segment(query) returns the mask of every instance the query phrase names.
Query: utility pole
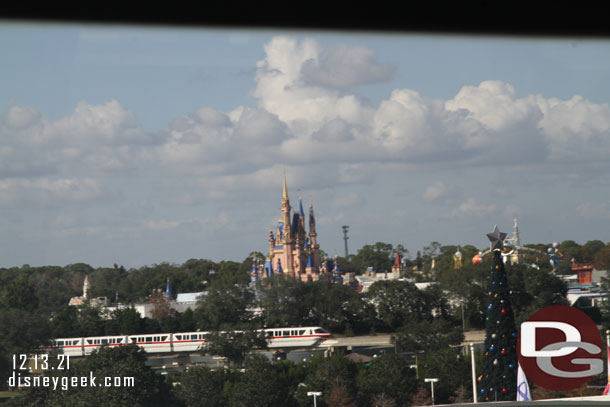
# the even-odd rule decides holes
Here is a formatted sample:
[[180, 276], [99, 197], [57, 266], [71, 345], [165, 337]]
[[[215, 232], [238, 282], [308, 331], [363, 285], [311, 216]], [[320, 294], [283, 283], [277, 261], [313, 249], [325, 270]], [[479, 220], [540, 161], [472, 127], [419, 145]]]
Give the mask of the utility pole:
[[342, 227], [344, 236], [345, 248], [345, 258], [348, 259], [348, 244], [347, 242], [349, 238], [347, 235], [349, 227], [350, 226], [344, 225]]

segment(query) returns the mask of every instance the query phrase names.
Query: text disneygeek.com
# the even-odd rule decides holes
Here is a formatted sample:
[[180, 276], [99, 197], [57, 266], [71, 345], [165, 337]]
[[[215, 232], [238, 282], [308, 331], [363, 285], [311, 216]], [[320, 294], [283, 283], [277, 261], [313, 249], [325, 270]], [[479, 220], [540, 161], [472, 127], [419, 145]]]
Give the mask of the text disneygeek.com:
[[75, 376], [71, 377], [29, 376], [21, 376], [21, 373], [13, 372], [13, 375], [8, 379], [9, 387], [18, 388], [40, 387], [65, 390], [71, 387], [134, 387], [135, 383], [134, 377], [104, 377], [99, 380], [91, 372], [89, 376], [79, 377]]
[[[55, 370], [58, 371], [66, 371], [70, 369], [70, 360], [69, 356], [61, 355], [56, 355], [57, 363], [50, 363], [49, 356], [44, 354], [31, 357], [21, 353], [21, 355], [13, 355], [13, 372], [8, 381], [9, 388], [23, 388], [38, 387], [67, 390], [71, 387], [134, 387], [135, 383], [134, 377], [103, 377], [98, 379], [91, 371], [88, 376], [54, 376], [30, 375], [29, 372], [36, 371], [42, 372]], [[18, 371], [29, 371], [23, 374]]]

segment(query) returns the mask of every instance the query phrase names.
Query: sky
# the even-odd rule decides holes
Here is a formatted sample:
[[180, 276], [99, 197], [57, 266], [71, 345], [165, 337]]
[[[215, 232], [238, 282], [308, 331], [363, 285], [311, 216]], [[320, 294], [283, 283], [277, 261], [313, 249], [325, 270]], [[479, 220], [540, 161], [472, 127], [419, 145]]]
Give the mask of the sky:
[[284, 172], [292, 207], [314, 205], [320, 248], [330, 255], [344, 255], [342, 225], [349, 225], [349, 252], [379, 241], [407, 247], [411, 256], [434, 240], [446, 245], [490, 246], [486, 236], [496, 226], [510, 235], [517, 217], [522, 243], [610, 241], [610, 39], [479, 36], [337, 31], [162, 27], [36, 23], [0, 21], [0, 212], [0, 267], [61, 265], [83, 262], [99, 268], [119, 264], [129, 268], [166, 262], [181, 264], [191, 258], [242, 261], [253, 251], [268, 252], [267, 236], [279, 218]]

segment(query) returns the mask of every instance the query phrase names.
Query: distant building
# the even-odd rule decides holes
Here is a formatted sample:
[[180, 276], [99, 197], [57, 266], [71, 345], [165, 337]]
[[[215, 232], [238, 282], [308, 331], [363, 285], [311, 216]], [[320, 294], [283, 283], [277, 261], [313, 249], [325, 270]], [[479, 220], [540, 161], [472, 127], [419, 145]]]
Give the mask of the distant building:
[[584, 264], [574, 263], [571, 267], [573, 274], [560, 277], [566, 282], [568, 287], [567, 296], [570, 305], [574, 305], [578, 300], [580, 305], [585, 307], [600, 306], [606, 299], [607, 293], [602, 291], [601, 282], [601, 278], [607, 274], [607, 270], [595, 270], [592, 264]]
[[403, 277], [404, 273], [404, 268], [402, 263], [400, 254], [397, 251], [394, 263], [391, 269], [393, 277], [394, 275], [395, 277], [393, 278], [399, 278]]
[[[170, 308], [178, 313], [182, 313], [189, 309], [194, 311], [197, 306], [197, 303], [200, 297], [208, 294], [205, 292], [181, 293], [177, 295], [176, 299], [168, 299], [167, 293], [169, 285], [167, 285], [164, 297], [167, 301]], [[151, 303], [138, 303], [134, 304], [116, 304], [112, 306], [108, 306], [104, 307], [105, 314], [109, 317], [113, 311], [132, 307], [139, 313], [142, 318], [152, 318], [155, 305]]]
[[275, 232], [270, 229], [268, 237], [269, 253], [264, 264], [253, 263], [252, 278], [253, 283], [261, 279], [275, 275], [287, 275], [302, 281], [317, 281], [324, 272], [319, 245], [317, 239], [316, 226], [313, 205], [310, 205], [308, 223], [310, 232], [306, 231], [306, 219], [301, 199], [299, 197], [299, 210], [293, 214], [288, 195], [286, 179], [284, 175], [283, 192], [281, 207], [281, 215], [278, 220]]
[[76, 296], [71, 298], [68, 305], [73, 306], [78, 306], [83, 305], [88, 302], [91, 306], [98, 307], [103, 307], [108, 305], [108, 301], [107, 297], [103, 297], [89, 298], [89, 294], [88, 292], [90, 286], [88, 276], [85, 276], [83, 284], [83, 296]]
[[400, 255], [397, 251], [395, 260], [391, 268], [391, 273], [386, 272], [378, 273], [373, 269], [375, 268], [369, 266], [365, 271], [363, 275], [354, 276], [358, 283], [358, 291], [365, 293], [374, 282], [384, 280], [402, 280], [411, 281], [404, 278], [405, 269]]
[[[115, 305], [111, 305], [107, 297], [89, 298], [89, 289], [90, 285], [88, 277], [86, 275], [83, 285], [83, 295], [72, 297], [69, 302], [69, 306], [80, 306], [87, 303], [102, 310], [102, 315], [106, 318], [110, 318], [113, 311], [132, 307], [144, 318], [151, 318], [154, 308], [154, 304], [150, 303], [122, 304], [118, 302], [118, 293], [117, 293]], [[185, 312], [188, 309], [194, 310], [200, 297], [207, 294], [206, 292], [181, 293], [174, 299], [172, 295], [169, 278], [166, 283], [166, 289], [163, 295], [164, 299], [168, 302], [170, 308], [179, 313]]]

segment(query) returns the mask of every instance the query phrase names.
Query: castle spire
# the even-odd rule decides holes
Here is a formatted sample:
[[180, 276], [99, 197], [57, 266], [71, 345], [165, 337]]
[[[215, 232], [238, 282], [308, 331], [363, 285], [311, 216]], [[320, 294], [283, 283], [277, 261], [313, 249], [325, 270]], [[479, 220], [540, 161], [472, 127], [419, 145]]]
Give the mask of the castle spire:
[[309, 213], [309, 217], [310, 233], [315, 233], [315, 220], [313, 204], [310, 203]]
[[283, 201], [287, 201], [288, 199], [287, 184], [285, 171], [284, 170], [283, 188]]
[[89, 281], [88, 276], [85, 276], [84, 282], [83, 285], [83, 299], [87, 299], [88, 297], [88, 293], [90, 285]]
[[298, 189], [299, 193], [299, 215], [300, 217], [304, 217], [305, 216], [304, 213], [302, 202], [300, 191], [300, 189]]
[[166, 280], [166, 289], [164, 295], [165, 299], [168, 300], [173, 300], [173, 299], [170, 286], [170, 281], [168, 277]]

